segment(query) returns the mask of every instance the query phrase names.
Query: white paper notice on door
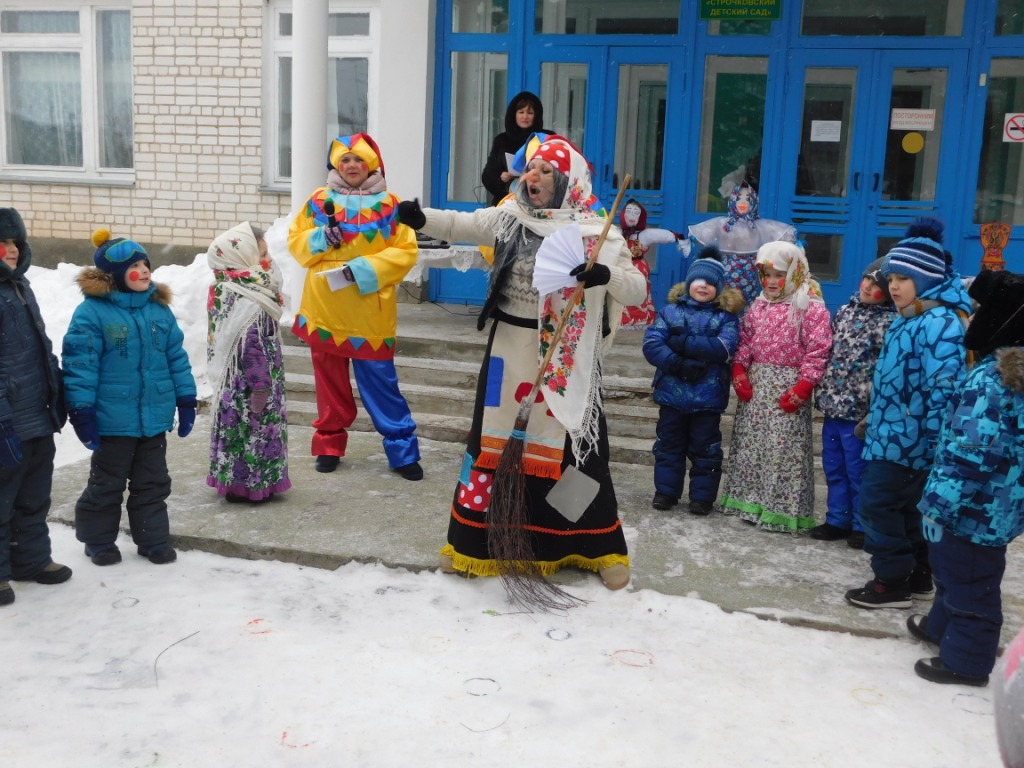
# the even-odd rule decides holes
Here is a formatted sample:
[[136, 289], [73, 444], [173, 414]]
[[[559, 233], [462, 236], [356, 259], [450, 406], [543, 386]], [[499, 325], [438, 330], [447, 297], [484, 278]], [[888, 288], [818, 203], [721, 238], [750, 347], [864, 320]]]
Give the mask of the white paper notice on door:
[[895, 108], [891, 110], [890, 123], [890, 130], [917, 131], [934, 131], [936, 109], [911, 109]]
[[812, 120], [811, 125], [810, 142], [841, 142], [842, 121]]

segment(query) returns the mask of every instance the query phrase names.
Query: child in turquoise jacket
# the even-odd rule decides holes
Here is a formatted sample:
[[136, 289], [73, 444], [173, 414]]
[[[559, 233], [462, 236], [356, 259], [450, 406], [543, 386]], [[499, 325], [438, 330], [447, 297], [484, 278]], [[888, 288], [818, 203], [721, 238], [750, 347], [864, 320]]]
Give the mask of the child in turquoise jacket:
[[149, 256], [138, 243], [122, 238], [111, 239], [109, 231], [101, 228], [93, 234], [95, 268], [85, 268], [77, 279], [86, 299], [76, 308], [63, 342], [64, 383], [68, 416], [81, 442], [94, 451], [88, 484], [75, 506], [76, 536], [95, 565], [113, 565], [122, 559], [116, 544], [126, 483], [129, 491], [126, 505], [131, 532], [139, 554], [158, 564], [173, 562], [177, 555], [170, 545], [166, 500], [172, 488], [166, 462], [166, 432], [172, 429], [177, 407], [179, 437], [188, 436], [196, 416], [196, 388], [181, 331], [170, 308], [171, 290], [151, 281]]

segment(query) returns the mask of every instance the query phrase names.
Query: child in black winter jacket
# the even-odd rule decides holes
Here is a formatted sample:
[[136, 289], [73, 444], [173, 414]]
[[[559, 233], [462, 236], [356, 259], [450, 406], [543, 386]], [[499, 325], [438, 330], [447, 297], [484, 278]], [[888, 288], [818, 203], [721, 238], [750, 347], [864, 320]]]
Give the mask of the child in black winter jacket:
[[58, 362], [45, 331], [39, 307], [25, 274], [32, 261], [24, 221], [14, 208], [0, 208], [0, 606], [14, 603], [15, 596], [10, 580], [33, 581], [43, 584], [58, 584], [66, 581], [72, 576], [72, 569], [52, 561], [47, 519], [50, 506], [55, 450], [54, 433], [60, 430], [66, 421]]

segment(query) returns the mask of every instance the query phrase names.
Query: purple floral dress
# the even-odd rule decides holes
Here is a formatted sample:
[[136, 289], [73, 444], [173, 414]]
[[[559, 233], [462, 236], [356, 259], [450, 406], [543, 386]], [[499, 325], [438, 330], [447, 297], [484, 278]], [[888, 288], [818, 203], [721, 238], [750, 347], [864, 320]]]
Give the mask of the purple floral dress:
[[[281, 342], [277, 324], [266, 312], [260, 312], [259, 321], [250, 327], [238, 346], [236, 365], [232, 366], [223, 387], [215, 396], [211, 443], [209, 485], [223, 495], [228, 493], [257, 502], [291, 487], [287, 469], [287, 414]], [[222, 299], [214, 301], [212, 287], [208, 318], [212, 335], [218, 320], [225, 317], [235, 302], [242, 299], [236, 293], [225, 292]], [[254, 413], [250, 406], [254, 391], [267, 390], [266, 405], [260, 413]]]

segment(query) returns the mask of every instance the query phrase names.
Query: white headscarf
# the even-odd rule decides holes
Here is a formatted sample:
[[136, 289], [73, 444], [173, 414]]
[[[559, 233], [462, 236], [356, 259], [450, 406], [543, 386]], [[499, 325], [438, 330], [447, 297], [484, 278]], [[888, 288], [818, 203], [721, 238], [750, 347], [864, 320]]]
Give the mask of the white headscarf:
[[811, 301], [823, 302], [823, 296], [819, 285], [810, 274], [809, 267], [804, 250], [796, 244], [784, 241], [773, 241], [761, 246], [757, 253], [755, 262], [763, 277], [764, 269], [771, 268], [787, 273], [780, 298], [771, 299], [762, 291], [760, 298], [770, 303], [790, 303], [789, 320], [793, 326], [798, 327]]
[[267, 313], [275, 322], [280, 319], [283, 309], [283, 298], [280, 292], [282, 283], [281, 276], [274, 264], [268, 271], [260, 263], [259, 246], [250, 222], [243, 222], [216, 237], [208, 248], [207, 254], [208, 264], [214, 272], [214, 281], [210, 288], [210, 308], [223, 301], [229, 292], [249, 301], [237, 301], [223, 314], [215, 317], [215, 313], [210, 313], [208, 335], [208, 359], [210, 380], [219, 388], [223, 387], [237, 363], [236, 350], [252, 325], [258, 322], [261, 311]]

